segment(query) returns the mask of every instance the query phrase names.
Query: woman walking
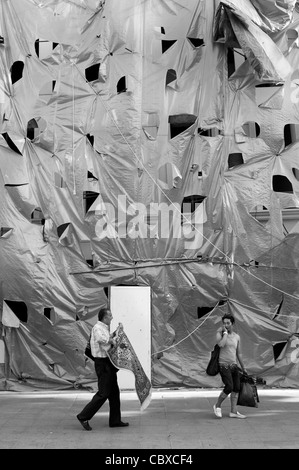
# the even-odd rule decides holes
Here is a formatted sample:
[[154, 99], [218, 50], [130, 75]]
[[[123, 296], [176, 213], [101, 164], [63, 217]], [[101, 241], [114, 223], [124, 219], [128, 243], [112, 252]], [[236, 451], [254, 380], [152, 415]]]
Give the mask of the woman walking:
[[213, 407], [214, 412], [217, 418], [222, 418], [221, 404], [227, 397], [230, 393], [231, 411], [228, 415], [232, 418], [236, 418], [243, 419], [247, 417], [237, 411], [237, 406], [238, 396], [240, 389], [240, 374], [237, 363], [237, 359], [244, 373], [246, 372], [242, 360], [240, 353], [240, 336], [233, 331], [235, 320], [233, 316], [234, 315], [226, 314], [222, 317], [222, 328], [217, 331], [216, 338], [217, 343], [220, 347], [219, 363], [220, 369], [220, 374], [224, 385], [224, 389], [220, 394], [216, 403]]

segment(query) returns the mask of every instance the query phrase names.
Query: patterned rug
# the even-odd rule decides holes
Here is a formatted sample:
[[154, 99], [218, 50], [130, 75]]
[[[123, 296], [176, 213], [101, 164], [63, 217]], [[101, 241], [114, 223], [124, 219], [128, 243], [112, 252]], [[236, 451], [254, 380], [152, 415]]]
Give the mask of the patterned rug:
[[108, 351], [108, 355], [114, 366], [120, 369], [127, 369], [134, 373], [135, 379], [135, 387], [141, 406], [141, 410], [145, 410], [151, 401], [151, 384], [129, 340], [124, 331], [121, 331], [116, 339], [116, 345]]

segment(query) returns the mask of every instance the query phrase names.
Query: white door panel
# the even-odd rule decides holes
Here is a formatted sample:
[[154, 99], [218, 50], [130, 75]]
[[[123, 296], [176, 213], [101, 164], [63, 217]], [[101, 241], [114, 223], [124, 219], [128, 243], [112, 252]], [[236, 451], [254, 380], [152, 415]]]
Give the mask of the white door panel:
[[[113, 319], [111, 323], [111, 332], [117, 328], [119, 322], [123, 323], [124, 330], [133, 347], [144, 370], [150, 381], [151, 379], [151, 289], [147, 286], [111, 286], [109, 295], [110, 303], [110, 308], [113, 315]], [[135, 390], [135, 378], [132, 372], [125, 370], [121, 370], [117, 373], [120, 390]]]

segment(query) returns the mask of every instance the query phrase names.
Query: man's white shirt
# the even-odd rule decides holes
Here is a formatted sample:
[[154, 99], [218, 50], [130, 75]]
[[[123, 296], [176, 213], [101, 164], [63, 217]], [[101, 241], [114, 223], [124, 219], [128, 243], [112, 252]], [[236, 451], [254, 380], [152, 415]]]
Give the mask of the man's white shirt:
[[111, 348], [110, 337], [110, 333], [109, 326], [104, 323], [97, 321], [92, 330], [91, 339], [90, 344], [91, 342], [91, 349], [93, 357], [101, 357], [99, 358], [107, 357], [107, 351]]

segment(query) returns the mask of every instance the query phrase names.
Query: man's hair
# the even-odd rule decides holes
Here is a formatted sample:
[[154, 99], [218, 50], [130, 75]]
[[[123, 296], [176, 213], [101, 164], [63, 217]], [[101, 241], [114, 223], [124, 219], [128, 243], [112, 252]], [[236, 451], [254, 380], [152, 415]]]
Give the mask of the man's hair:
[[235, 323], [235, 319], [233, 315], [229, 314], [225, 314], [224, 316], [223, 314], [222, 321], [223, 323], [224, 319], [226, 319], [230, 320], [233, 325]]
[[101, 308], [98, 313], [98, 320], [100, 321], [104, 320], [103, 319], [106, 315], [109, 310], [108, 308]]

